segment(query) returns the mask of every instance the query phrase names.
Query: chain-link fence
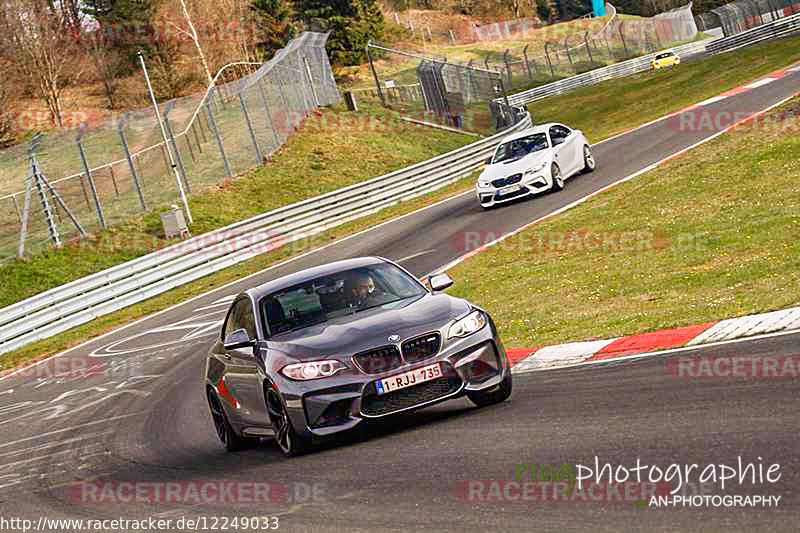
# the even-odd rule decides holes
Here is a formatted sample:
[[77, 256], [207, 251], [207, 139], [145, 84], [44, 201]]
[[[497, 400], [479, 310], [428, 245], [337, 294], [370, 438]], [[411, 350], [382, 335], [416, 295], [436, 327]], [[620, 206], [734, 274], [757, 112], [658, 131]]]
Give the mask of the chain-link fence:
[[796, 0], [737, 0], [714, 9], [710, 12], [695, 17], [698, 29], [705, 31], [721, 27], [723, 34], [727, 37], [781, 18], [795, 14], [800, 12], [800, 3]]
[[[310, 110], [337, 102], [340, 97], [325, 49], [328, 34], [305, 32], [257, 70], [233, 82], [216, 86], [206, 92], [170, 101], [160, 105], [170, 149], [176, 165], [174, 170], [153, 109], [126, 113], [100, 128], [37, 136], [29, 146], [18, 146], [0, 153], [0, 210], [0, 261], [13, 257], [22, 249], [27, 253], [80, 236], [81, 231], [90, 232], [123, 222], [136, 213], [180, 202], [176, 171], [187, 193], [197, 192], [259, 164], [286, 141], [289, 134]], [[24, 233], [24, 247], [20, 247], [20, 236]]]
[[[542, 27], [523, 21], [502, 21], [471, 29], [469, 48], [459, 47], [449, 48], [457, 60], [468, 54], [472, 56], [468, 61], [454, 61], [447, 57], [429, 57], [427, 61], [444, 63], [444, 72], [459, 72], [456, 83], [467, 107], [474, 99], [469, 91], [469, 79], [492, 79], [491, 86], [498, 87], [505, 93], [521, 88], [529, 88], [693, 40], [699, 33], [689, 4], [650, 18], [625, 18], [618, 16], [615, 7], [607, 3], [608, 17], [583, 18], [564, 23]], [[418, 50], [395, 50], [375, 45], [375, 59], [373, 67], [374, 86], [354, 90], [355, 97], [400, 109], [434, 109], [426, 99], [425, 85], [421, 82], [418, 65], [426, 55]], [[518, 44], [514, 47], [497, 46], [515, 40]], [[492, 100], [491, 91], [484, 91], [483, 100]], [[446, 92], [453, 92], [453, 87], [448, 87]]]

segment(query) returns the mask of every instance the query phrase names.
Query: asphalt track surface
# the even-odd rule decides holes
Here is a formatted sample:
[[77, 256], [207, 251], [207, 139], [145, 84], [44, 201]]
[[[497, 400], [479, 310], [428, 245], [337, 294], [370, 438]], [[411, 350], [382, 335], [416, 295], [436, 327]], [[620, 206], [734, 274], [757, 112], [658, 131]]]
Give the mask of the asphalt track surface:
[[[279, 516], [281, 531], [464, 530], [529, 530], [534, 527], [659, 528], [795, 529], [799, 513], [798, 379], [745, 379], [697, 380], [672, 378], [665, 370], [665, 357], [515, 375], [515, 390], [509, 402], [479, 411], [462, 399], [382, 422], [333, 443], [312, 454], [287, 460], [269, 438], [258, 448], [234, 454], [225, 453], [216, 438], [205, 401], [201, 379], [203, 359], [231, 297], [243, 288], [304, 267], [358, 255], [379, 255], [400, 261], [415, 274], [422, 276], [464, 253], [453, 241], [458, 232], [480, 230], [509, 231], [568, 204], [709, 136], [710, 132], [677, 131], [673, 123], [662, 121], [595, 146], [598, 170], [567, 181], [565, 190], [484, 212], [473, 195], [463, 195], [194, 300], [84, 345], [64, 357], [97, 356], [104, 368], [98, 375], [81, 379], [50, 379], [54, 361], [0, 383], [0, 517], [84, 519]], [[643, 464], [735, 464], [740, 455], [745, 463], [781, 464], [778, 482], [738, 486], [724, 492], [715, 487], [705, 494], [781, 495], [778, 508], [675, 507], [642, 509], [632, 502], [468, 502], [459, 497], [458, 484], [470, 480], [512, 480], [521, 463], [591, 465], [597, 456], [600, 463], [633, 467], [638, 457]], [[81, 501], [68, 487], [83, 480], [154, 482], [224, 480], [281, 482], [289, 492], [285, 501], [265, 504], [212, 504], [94, 503]], [[708, 110], [751, 111], [766, 107], [799, 90], [800, 72], [708, 106]], [[800, 333], [706, 348], [690, 353], [720, 355], [800, 355]]]

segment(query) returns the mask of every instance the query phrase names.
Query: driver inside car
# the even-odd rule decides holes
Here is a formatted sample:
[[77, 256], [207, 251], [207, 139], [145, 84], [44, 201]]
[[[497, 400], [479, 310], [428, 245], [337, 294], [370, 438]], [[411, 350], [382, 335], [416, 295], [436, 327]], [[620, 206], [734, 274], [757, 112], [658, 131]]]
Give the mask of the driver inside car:
[[352, 307], [356, 307], [363, 308], [378, 305], [384, 301], [379, 294], [380, 291], [376, 288], [373, 278], [368, 274], [364, 272], [356, 272], [353, 277], [350, 284], [349, 291], [350, 303]]

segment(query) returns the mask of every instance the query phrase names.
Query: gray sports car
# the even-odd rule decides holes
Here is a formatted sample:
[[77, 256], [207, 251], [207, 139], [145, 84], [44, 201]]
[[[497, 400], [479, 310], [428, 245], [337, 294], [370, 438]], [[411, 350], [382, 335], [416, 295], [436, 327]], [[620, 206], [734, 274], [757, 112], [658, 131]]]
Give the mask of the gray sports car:
[[350, 429], [364, 422], [465, 395], [479, 407], [502, 402], [510, 396], [512, 387], [510, 365], [492, 319], [485, 311], [466, 301], [441, 292], [454, 282], [445, 274], [431, 276], [428, 289], [402, 267], [384, 258], [349, 259], [301, 271], [244, 291], [232, 302], [218, 339], [208, 354], [204, 377], [207, 398], [217, 434], [229, 452], [258, 444], [261, 437], [274, 436], [284, 454], [291, 456], [307, 450], [314, 440]]

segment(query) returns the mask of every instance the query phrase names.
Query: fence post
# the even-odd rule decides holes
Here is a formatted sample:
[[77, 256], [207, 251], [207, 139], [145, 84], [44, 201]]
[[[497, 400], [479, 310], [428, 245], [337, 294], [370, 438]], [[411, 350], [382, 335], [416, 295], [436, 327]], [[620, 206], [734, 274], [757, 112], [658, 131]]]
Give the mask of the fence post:
[[[370, 52], [371, 40], [367, 44], [366, 49], [367, 57], [370, 65], [370, 69], [375, 83], [379, 98], [383, 107], [387, 107], [385, 99], [381, 88], [380, 81], [375, 68], [372, 56]], [[412, 31], [413, 33], [413, 26]]]
[[134, 185], [136, 189], [142, 209], [147, 212], [147, 207], [139, 179], [139, 177], [130, 153], [128, 144], [124, 129], [127, 123], [130, 114], [126, 112], [118, 123], [118, 131], [123, 148], [131, 173]]
[[590, 63], [591, 66], [594, 67], [594, 62], [589, 42], [588, 37], [588, 30], [584, 35], [584, 39]]
[[305, 66], [305, 70], [311, 91], [314, 99], [314, 103], [317, 108], [321, 107], [320, 101], [316, 92], [314, 85], [313, 78], [310, 65], [307, 57], [303, 56], [303, 61]]
[[266, 114], [267, 121], [271, 127], [277, 148], [281, 146], [281, 142], [279, 137], [277, 131], [274, 121], [274, 119], [271, 115], [267, 96], [262, 83], [263, 78], [256, 83], [258, 86]]
[[[233, 176], [228, 160], [225, 153], [224, 146], [216, 125], [211, 108], [211, 99], [210, 97], [206, 105], [206, 110], [209, 128], [214, 135], [222, 157], [226, 174], [229, 178]], [[213, 88], [212, 93], [213, 95], [214, 89]]]
[[262, 153], [258, 144], [254, 129], [253, 128], [242, 92], [239, 92], [239, 99], [242, 111], [244, 115], [246, 123], [255, 151], [257, 164], [262, 164], [264, 160]]
[[[197, 120], [191, 125], [191, 129], [194, 134], [196, 144], [199, 152], [203, 153], [202, 145], [197, 131], [200, 129], [202, 133], [202, 121]], [[203, 133], [204, 143], [205, 141], [205, 134]]]
[[503, 56], [507, 74], [508, 79], [509, 89], [513, 87], [511, 69], [508, 57], [508, 53], [509, 51], [510, 50], [506, 49]]
[[21, 223], [22, 222], [22, 218], [18, 202], [16, 196], [16, 194], [12, 194], [11, 196], [15, 209], [16, 213], [18, 217], [18, 221]]
[[169, 121], [168, 116], [175, 104], [175, 100], [172, 100], [165, 105], [163, 119], [169, 142], [173, 149], [182, 181], [188, 193], [191, 194], [191, 188], [187, 176], [186, 170], [182, 161], [182, 157], [180, 153]]
[[528, 74], [529, 80], [533, 79], [530, 66], [528, 57], [527, 52], [529, 45], [530, 44], [526, 44], [525, 48], [524, 46], [523, 52], [526, 68]]
[[567, 41], [568, 41], [569, 36], [566, 36], [564, 40], [564, 47], [571, 67], [572, 65], [573, 67], [573, 62]]
[[100, 224], [103, 229], [107, 228], [106, 222], [100, 201], [98, 195], [95, 183], [82, 146], [81, 140], [86, 130], [86, 125], [82, 124], [79, 132], [76, 138], [76, 143], [78, 148], [81, 161], [85, 173], [89, 182], [95, 206]]
[[551, 77], [555, 77], [553, 66], [549, 55], [549, 48], [550, 42], [546, 41], [544, 47], [545, 51], [545, 55], [549, 68], [551, 75]]
[[626, 59], [629, 54], [626, 43], [623, 29], [624, 21], [620, 21], [618, 28], [619, 33], [622, 41], [624, 53], [624, 59], [625, 57]]
[[20, 235], [18, 247], [17, 258], [24, 258], [25, 245], [27, 238], [28, 224], [30, 213], [30, 206], [33, 181], [35, 178], [33, 171], [32, 158], [32, 154], [35, 149], [33, 143], [29, 150], [28, 173], [27, 172], [25, 193], [23, 203], [23, 208], [20, 229]]

